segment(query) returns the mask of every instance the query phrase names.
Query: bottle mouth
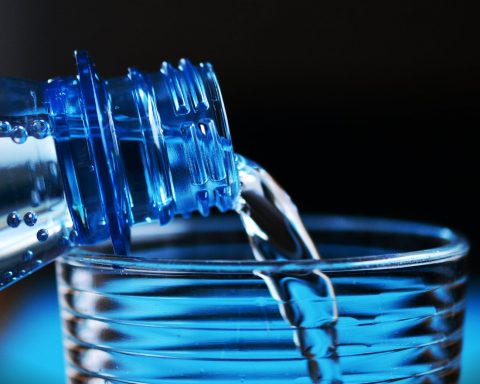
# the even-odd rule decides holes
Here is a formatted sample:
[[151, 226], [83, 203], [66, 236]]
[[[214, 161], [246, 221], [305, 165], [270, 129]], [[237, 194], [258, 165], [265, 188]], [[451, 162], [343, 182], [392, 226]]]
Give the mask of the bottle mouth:
[[76, 231], [76, 243], [91, 244], [110, 238], [116, 254], [129, 254], [130, 228], [135, 223], [157, 220], [163, 225], [169, 222], [175, 214], [188, 215], [196, 211], [207, 217], [212, 207], [225, 211], [233, 208], [239, 191], [239, 184], [227, 119], [218, 81], [210, 64], [193, 65], [186, 60], [181, 60], [177, 69], [165, 62], [159, 72], [146, 74], [136, 69], [129, 69], [128, 75], [104, 81], [98, 75], [86, 52], [75, 52], [78, 76], [51, 80], [46, 88], [45, 97], [56, 143], [58, 159], [64, 181], [66, 198]]

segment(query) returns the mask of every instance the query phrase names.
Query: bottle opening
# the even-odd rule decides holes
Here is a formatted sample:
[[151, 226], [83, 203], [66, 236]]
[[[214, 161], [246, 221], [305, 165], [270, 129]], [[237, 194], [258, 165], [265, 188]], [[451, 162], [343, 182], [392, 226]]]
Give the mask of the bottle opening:
[[224, 211], [233, 208], [239, 189], [238, 178], [227, 120], [218, 82], [211, 64], [195, 66], [186, 60], [181, 60], [177, 69], [165, 62], [158, 73], [145, 74], [136, 69], [129, 69], [128, 75], [104, 81], [100, 78], [86, 53], [76, 52], [78, 72], [76, 77], [60, 78], [50, 81], [46, 87], [45, 98], [49, 120], [45, 120], [51, 128], [55, 139], [58, 158], [64, 181], [66, 197], [80, 243], [90, 244], [106, 238], [112, 239], [116, 253], [125, 254], [129, 252], [130, 226], [136, 223], [157, 220], [162, 224], [169, 222], [175, 214], [188, 215], [196, 211], [207, 217], [212, 206]]

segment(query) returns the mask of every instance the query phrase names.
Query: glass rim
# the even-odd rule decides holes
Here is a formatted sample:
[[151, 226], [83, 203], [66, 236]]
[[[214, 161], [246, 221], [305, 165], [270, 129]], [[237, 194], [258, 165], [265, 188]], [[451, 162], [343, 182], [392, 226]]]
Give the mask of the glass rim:
[[[279, 273], [284, 272], [294, 273], [309, 270], [320, 270], [326, 273], [335, 272], [396, 269], [454, 261], [466, 256], [470, 248], [468, 241], [463, 235], [446, 227], [405, 220], [339, 215], [321, 215], [313, 214], [302, 217], [309, 232], [322, 231], [336, 233], [349, 232], [414, 236], [434, 239], [444, 244], [438, 246], [410, 251], [379, 253], [381, 254], [315, 260], [259, 261], [253, 260], [183, 260], [152, 258], [145, 259], [133, 256], [118, 256], [108, 253], [93, 250], [91, 246], [74, 248], [60, 258], [66, 260], [71, 264], [83, 266], [87, 263], [89, 267], [108, 268], [125, 272], [162, 273], [188, 272], [229, 274], [236, 273], [251, 273], [256, 271], [264, 273], [273, 272]], [[162, 228], [162, 235], [185, 233], [195, 228], [196, 232], [205, 233], [213, 232], [232, 233], [240, 228], [238, 218], [222, 215], [197, 223], [203, 219], [195, 218], [182, 221], [180, 226], [174, 222]], [[138, 225], [138, 236], [145, 236], [145, 232], [150, 232], [150, 236], [160, 233], [158, 224]], [[216, 244], [213, 240], [207, 244]]]

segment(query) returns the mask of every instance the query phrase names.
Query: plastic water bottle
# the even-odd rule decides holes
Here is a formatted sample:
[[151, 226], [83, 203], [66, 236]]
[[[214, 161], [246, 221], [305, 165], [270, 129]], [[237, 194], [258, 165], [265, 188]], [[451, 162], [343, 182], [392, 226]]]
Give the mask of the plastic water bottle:
[[[213, 206], [221, 211], [235, 210], [240, 214], [256, 260], [307, 260], [320, 258], [290, 198], [261, 167], [240, 157], [235, 160], [220, 90], [211, 64], [195, 66], [183, 59], [177, 69], [165, 63], [159, 72], [146, 74], [131, 68], [128, 75], [104, 81], [97, 75], [86, 53], [78, 52], [76, 56], [78, 76], [53, 79], [46, 83], [36, 83], [22, 80], [0, 79], [0, 287], [8, 286], [63, 253], [74, 244], [93, 244], [109, 239], [117, 255], [129, 255], [130, 229], [134, 224], [156, 220], [163, 226], [177, 214], [188, 215], [194, 212], [207, 216]], [[313, 271], [312, 276], [294, 277], [258, 272], [278, 305], [286, 324], [292, 328], [292, 339], [306, 365], [311, 383], [341, 383], [335, 346], [336, 302], [330, 279], [319, 271]], [[318, 304], [314, 308], [302, 305], [302, 297]]]
[[77, 52], [75, 56], [78, 70], [77, 76], [55, 78], [45, 83], [0, 78], [0, 287], [5, 287], [36, 270], [62, 253], [73, 244], [91, 244], [110, 239], [117, 254], [128, 254], [131, 225], [156, 220], [163, 226], [176, 214], [187, 215], [197, 211], [206, 216], [213, 206], [222, 211], [232, 209], [239, 192], [239, 184], [229, 130], [218, 82], [210, 64], [192, 65], [188, 60], [181, 60], [177, 68], [165, 62], [158, 72], [146, 74], [130, 68], [127, 75], [105, 81], [99, 77], [85, 52]]

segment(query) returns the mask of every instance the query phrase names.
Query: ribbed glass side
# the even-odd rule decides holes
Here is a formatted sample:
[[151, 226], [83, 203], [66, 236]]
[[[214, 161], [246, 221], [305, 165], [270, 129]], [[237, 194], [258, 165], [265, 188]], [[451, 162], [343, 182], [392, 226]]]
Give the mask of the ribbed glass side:
[[[134, 253], [136, 261], [80, 251], [58, 262], [58, 290], [61, 303], [70, 383], [92, 383], [103, 380], [113, 383], [187, 384], [200, 383], [312, 383], [308, 368], [309, 360], [298, 347], [298, 331], [315, 337], [316, 348], [311, 350], [320, 364], [330, 358], [331, 345], [325, 331], [330, 323], [324, 316], [325, 300], [307, 290], [298, 291], [288, 304], [304, 309], [306, 328], [298, 330], [287, 323], [279, 308], [288, 306], [280, 297], [274, 297], [258, 271], [267, 270], [269, 275], [287, 284], [302, 283], [317, 268], [326, 270], [335, 289], [338, 309], [336, 350], [342, 383], [453, 383], [458, 381], [465, 300], [465, 259], [453, 251], [450, 258], [428, 262], [423, 259], [423, 250], [443, 245], [444, 239], [433, 235], [432, 226], [424, 232], [413, 224], [376, 224], [371, 220], [337, 219], [312, 221], [310, 232], [323, 256], [323, 262], [269, 263], [253, 262], [253, 256], [239, 226], [232, 226], [230, 221], [210, 219], [206, 222], [191, 220], [185, 223], [185, 231], [153, 236]], [[411, 252], [409, 265], [400, 266], [391, 262], [401, 252]], [[373, 260], [377, 261], [377, 269], [361, 268]], [[318, 383], [332, 383], [331, 378], [324, 376]], [[345, 266], [350, 262], [353, 267], [337, 268], [336, 261]], [[313, 289], [316, 281], [308, 280]]]

